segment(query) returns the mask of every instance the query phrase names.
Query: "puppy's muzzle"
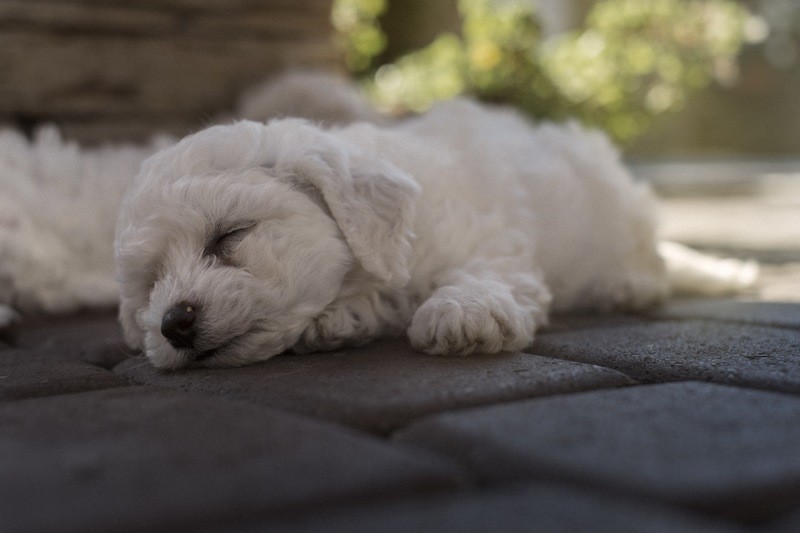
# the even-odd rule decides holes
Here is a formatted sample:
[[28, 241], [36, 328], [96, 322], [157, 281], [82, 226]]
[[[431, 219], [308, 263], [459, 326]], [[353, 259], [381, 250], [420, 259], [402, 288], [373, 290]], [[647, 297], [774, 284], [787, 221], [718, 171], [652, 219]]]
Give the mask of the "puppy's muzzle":
[[193, 348], [195, 336], [195, 322], [197, 311], [197, 306], [186, 302], [180, 302], [167, 310], [163, 316], [161, 326], [161, 333], [169, 342], [175, 348]]

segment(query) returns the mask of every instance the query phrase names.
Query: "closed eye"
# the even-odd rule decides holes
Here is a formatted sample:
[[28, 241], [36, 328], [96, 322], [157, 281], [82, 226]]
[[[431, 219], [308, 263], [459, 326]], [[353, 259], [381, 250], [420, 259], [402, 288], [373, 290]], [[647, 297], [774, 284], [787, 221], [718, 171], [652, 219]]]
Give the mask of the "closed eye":
[[242, 240], [256, 225], [255, 223], [248, 223], [245, 225], [236, 227], [225, 231], [213, 238], [207, 245], [204, 251], [205, 255], [212, 255], [222, 259], [228, 258], [234, 252], [236, 247]]

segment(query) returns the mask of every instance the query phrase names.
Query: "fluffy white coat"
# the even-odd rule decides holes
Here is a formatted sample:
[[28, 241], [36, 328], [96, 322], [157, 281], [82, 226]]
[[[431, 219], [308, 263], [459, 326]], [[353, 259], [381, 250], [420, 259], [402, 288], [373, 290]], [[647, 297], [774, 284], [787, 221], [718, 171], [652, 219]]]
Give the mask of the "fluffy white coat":
[[[180, 368], [188, 365], [229, 366], [264, 360], [284, 351], [324, 350], [406, 332], [414, 348], [439, 355], [519, 350], [529, 345], [551, 311], [648, 307], [668, 291], [664, 265], [657, 253], [653, 199], [644, 186], [633, 181], [605, 136], [574, 125], [531, 124], [510, 110], [490, 109], [463, 99], [440, 105], [424, 116], [389, 128], [360, 124], [330, 131], [298, 119], [275, 120], [265, 124], [247, 121], [205, 129], [148, 159], [123, 204], [117, 230], [116, 257], [121, 293], [120, 319], [129, 345], [141, 347], [157, 368]], [[173, 346], [161, 332], [166, 312], [178, 303], [188, 304], [195, 315], [191, 346]]]
[[[177, 368], [189, 365], [228, 366], [263, 360], [285, 350], [308, 351], [369, 342], [376, 337], [407, 334], [415, 348], [440, 355], [524, 349], [552, 311], [636, 309], [655, 303], [671, 289], [720, 293], [752, 283], [755, 265], [704, 257], [672, 243], [659, 243], [658, 250], [667, 260], [668, 276], [656, 251], [653, 200], [644, 186], [634, 183], [604, 135], [572, 125], [533, 125], [510, 110], [483, 107], [464, 100], [445, 103], [423, 117], [391, 126], [361, 124], [330, 130], [301, 120], [289, 119], [215, 126], [178, 142], [164, 138], [144, 147], [120, 146], [87, 149], [63, 140], [53, 127], [42, 129], [32, 141], [9, 129], [0, 132], [0, 330], [24, 315], [120, 305], [120, 319], [129, 345], [142, 348], [156, 367]], [[251, 93], [239, 108], [253, 117], [298, 114], [339, 122], [376, 116], [354, 88], [328, 74], [289, 73]], [[164, 326], [175, 309], [191, 312], [187, 333], [176, 340]]]
[[21, 314], [70, 312], [77, 309], [112, 307], [118, 302], [118, 288], [114, 278], [113, 247], [114, 229], [122, 196], [136, 174], [144, 158], [171, 142], [161, 138], [148, 147], [120, 146], [87, 149], [63, 140], [53, 126], [42, 128], [31, 142], [15, 130], [0, 130], [0, 329], [8, 325]]

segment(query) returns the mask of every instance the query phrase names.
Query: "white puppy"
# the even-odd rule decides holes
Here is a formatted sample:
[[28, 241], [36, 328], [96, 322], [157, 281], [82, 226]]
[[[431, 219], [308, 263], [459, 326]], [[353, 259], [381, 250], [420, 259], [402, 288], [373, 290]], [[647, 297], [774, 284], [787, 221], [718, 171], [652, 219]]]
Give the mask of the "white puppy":
[[[368, 342], [375, 337], [408, 334], [414, 346], [427, 352], [457, 354], [525, 348], [550, 310], [640, 308], [664, 295], [667, 281], [655, 248], [652, 200], [643, 188], [634, 184], [604, 137], [573, 125], [532, 125], [510, 111], [459, 101], [445, 104], [424, 117], [388, 128], [360, 125], [328, 131], [296, 119], [213, 127], [162, 151], [145, 164], [128, 195], [118, 223], [116, 255], [122, 300], [120, 316], [128, 343], [143, 348], [157, 367], [175, 368], [192, 364], [227, 366], [262, 360], [284, 350], [307, 351]], [[54, 128], [44, 128], [32, 141], [9, 129], [0, 133], [0, 331], [22, 315], [114, 306], [118, 300], [112, 253], [113, 229], [122, 196], [145, 157], [175, 143], [167, 138], [146, 147], [113, 146], [87, 149], [62, 140]], [[294, 112], [319, 118], [329, 106], [338, 113], [336, 120], [368, 116], [366, 103], [352, 107], [356, 93], [331, 76], [299, 77], [289, 74], [255, 92], [246, 108], [257, 115]], [[659, 244], [672, 289], [718, 293], [740, 288], [754, 278], [754, 265], [714, 260], [669, 243]]]
[[325, 350], [406, 333], [415, 349], [440, 355], [525, 349], [552, 311], [636, 309], [656, 303], [669, 289], [663, 263], [657, 252], [653, 200], [645, 187], [632, 181], [606, 137], [573, 124], [534, 126], [510, 110], [487, 108], [461, 99], [443, 104], [424, 116], [390, 128], [361, 124], [328, 131], [300, 119], [275, 120], [266, 124], [247, 121], [208, 128], [148, 158], [123, 203], [117, 229], [116, 260], [121, 292], [120, 318], [128, 344], [143, 349], [156, 368], [180, 368], [188, 365], [233, 366], [264, 360], [284, 351]]

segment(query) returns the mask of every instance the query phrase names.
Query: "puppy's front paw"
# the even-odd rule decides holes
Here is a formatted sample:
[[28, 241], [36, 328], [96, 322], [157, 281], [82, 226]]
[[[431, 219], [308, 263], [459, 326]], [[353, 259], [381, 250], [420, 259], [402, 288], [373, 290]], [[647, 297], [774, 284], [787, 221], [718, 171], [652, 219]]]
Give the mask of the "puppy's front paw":
[[332, 350], [344, 346], [355, 346], [364, 344], [375, 338], [382, 330], [383, 324], [368, 296], [361, 295], [334, 302], [312, 321], [303, 333], [293, 350], [299, 353]]
[[360, 317], [356, 314], [349, 312], [347, 308], [333, 307], [324, 311], [320, 316], [316, 317], [306, 329], [294, 347], [294, 351], [298, 353], [304, 353], [318, 351], [326, 351], [335, 349], [350, 343], [355, 343], [359, 336]]
[[408, 332], [409, 339], [414, 348], [431, 354], [454, 355], [465, 355], [473, 353], [495, 353], [502, 350], [517, 351], [532, 343], [535, 323], [531, 314], [516, 304], [510, 296], [506, 297], [455, 287], [446, 287], [440, 289], [417, 309]]

